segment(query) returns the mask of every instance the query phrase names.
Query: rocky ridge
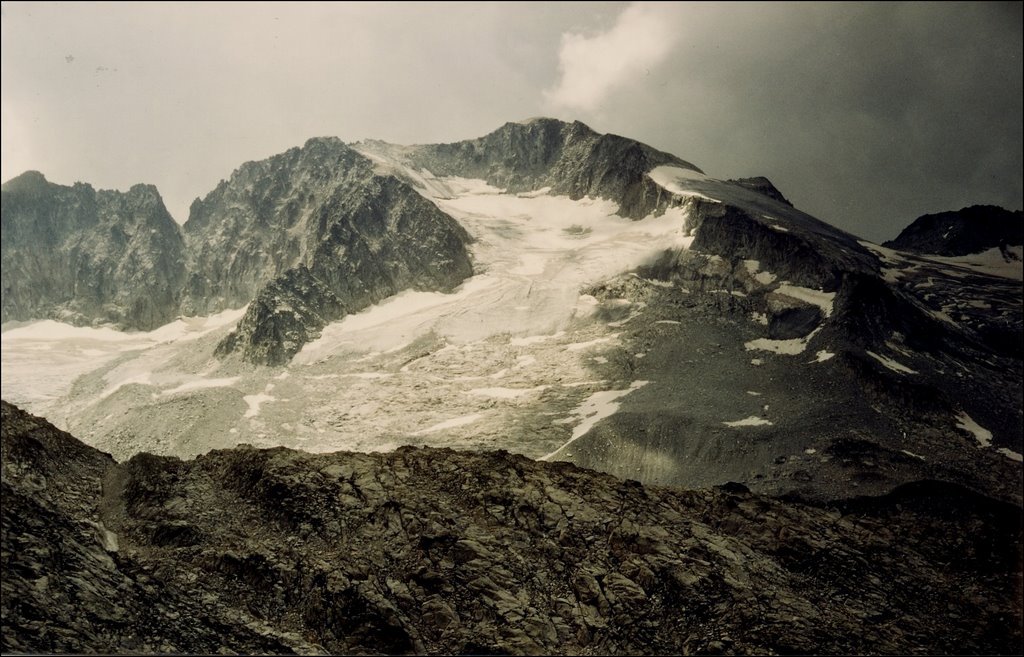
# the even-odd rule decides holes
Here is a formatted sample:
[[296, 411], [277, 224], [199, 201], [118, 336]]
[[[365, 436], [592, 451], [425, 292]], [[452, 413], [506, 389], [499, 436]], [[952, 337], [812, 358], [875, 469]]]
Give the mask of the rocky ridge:
[[204, 199], [194, 203], [184, 231], [192, 262], [185, 305], [191, 313], [203, 314], [253, 301], [236, 331], [217, 347], [221, 356], [238, 351], [246, 361], [270, 365], [284, 364], [328, 323], [406, 289], [449, 291], [473, 272], [466, 248], [468, 234], [452, 219], [395, 177], [375, 174], [371, 162], [336, 139], [312, 139], [305, 146], [260, 162], [248, 163]]
[[[374, 169], [373, 162], [335, 138], [319, 138], [263, 161], [246, 163], [204, 198], [195, 200], [182, 230], [170, 220], [154, 188], [136, 187], [128, 195], [100, 191], [99, 198], [118, 207], [101, 211], [102, 220], [86, 217], [92, 202], [79, 198], [92, 188], [60, 192], [35, 173], [9, 182], [4, 197], [5, 234], [4, 320], [54, 317], [77, 324], [112, 322], [124, 329], [152, 329], [180, 315], [205, 315], [258, 300], [233, 337], [220, 345], [220, 355], [238, 352], [248, 362], [277, 365], [285, 362], [327, 323], [405, 289], [449, 291], [472, 273], [463, 229], [429, 200], [418, 195], [407, 179]], [[435, 174], [481, 178], [514, 192], [547, 189], [555, 195], [614, 199], [622, 216], [638, 219], [668, 208], [670, 197], [646, 174], [655, 166], [668, 165], [697, 169], [681, 159], [617, 135], [600, 135], [583, 124], [541, 119], [510, 124], [480, 139], [450, 144], [387, 148], [404, 151], [410, 166], [430, 168]], [[152, 239], [133, 227], [142, 217], [133, 208], [142, 202], [159, 208]], [[46, 267], [35, 267], [28, 251], [40, 240], [40, 225], [54, 243]], [[112, 201], [124, 197], [131, 207]], [[144, 188], [150, 200], [139, 200]], [[300, 280], [304, 288], [291, 289]]]
[[[1024, 431], [1022, 368], [1024, 313], [1020, 305], [1020, 282], [914, 257], [861, 242], [764, 194], [744, 195], [717, 181], [690, 180], [687, 186], [723, 203], [691, 198], [690, 222], [697, 236], [690, 248], [666, 251], [662, 258], [637, 274], [669, 285], [644, 286], [626, 277], [596, 285], [589, 291], [599, 299], [624, 298], [643, 308], [622, 351], [642, 353], [644, 360], [629, 359], [631, 376], [656, 382], [632, 394], [615, 416], [574, 443], [571, 453], [558, 454], [578, 464], [626, 477], [644, 473], [644, 480], [711, 483], [727, 476], [768, 494], [795, 494], [805, 499], [835, 499], [853, 488], [880, 494], [917, 477], [936, 477], [1019, 504], [1020, 437]], [[748, 418], [757, 441], [736, 441], [736, 432], [694, 423], [694, 413], [672, 409], [716, 404], [718, 395], [735, 394], [737, 346], [744, 345], [756, 373], [745, 375], [748, 393], [781, 404], [786, 416], [765, 407]], [[705, 368], [683, 374], [697, 344], [704, 348]], [[751, 340], [742, 325], [760, 324], [760, 337]], [[666, 332], [680, 337], [682, 344], [665, 339]]]
[[989, 249], [999, 248], [1006, 257], [1006, 247], [1024, 245], [1024, 215], [1021, 210], [1011, 211], [993, 205], [975, 205], [959, 210], [923, 215], [904, 228], [896, 238], [882, 244], [887, 247], [922, 254], [933, 254], [945, 256], [958, 256], [980, 253]]
[[1021, 646], [1021, 510], [943, 483], [920, 481], [882, 497], [852, 499], [824, 508], [754, 495], [738, 484], [704, 490], [646, 487], [562, 463], [545, 464], [502, 452], [473, 453], [407, 448], [388, 454], [307, 454], [285, 449], [257, 450], [243, 446], [187, 461], [141, 454], [121, 464], [5, 402], [2, 406], [2, 637], [4, 652], [84, 652], [490, 654], [644, 654], [945, 653], [1018, 654]]
[[513, 194], [548, 189], [550, 194], [567, 196], [574, 200], [586, 197], [611, 199], [618, 203], [620, 216], [637, 219], [662, 211], [668, 206], [669, 196], [646, 174], [656, 166], [671, 165], [699, 172], [697, 167], [673, 155], [659, 151], [637, 141], [616, 135], [598, 133], [579, 121], [570, 123], [548, 118], [538, 118], [523, 122], [511, 122], [481, 138], [446, 144], [399, 146], [378, 142], [363, 142], [354, 146], [370, 153], [384, 151], [393, 158], [403, 160], [411, 168], [425, 168], [436, 176], [455, 176], [486, 180], [489, 184]]
[[69, 187], [50, 183], [39, 172], [28, 172], [3, 184], [0, 250], [3, 266], [1, 322], [50, 318], [77, 324], [108, 322], [123, 328], [151, 330], [175, 318], [185, 275], [185, 248], [179, 228], [168, 213], [155, 187], [137, 184], [127, 192], [96, 190], [82, 182]]

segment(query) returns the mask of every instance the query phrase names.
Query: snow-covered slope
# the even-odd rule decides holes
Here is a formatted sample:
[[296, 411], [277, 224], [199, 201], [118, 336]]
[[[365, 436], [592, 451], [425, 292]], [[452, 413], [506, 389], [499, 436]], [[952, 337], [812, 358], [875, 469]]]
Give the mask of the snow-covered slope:
[[[25, 340], [31, 326], [4, 334], [4, 394], [84, 434], [115, 454], [124, 455], [140, 450], [189, 455], [237, 442], [298, 446], [316, 451], [340, 449], [373, 450], [420, 442], [458, 447], [505, 446], [535, 456], [547, 455], [573, 436], [575, 424], [593, 425], [594, 417], [573, 418], [574, 408], [610, 385], [589, 371], [597, 352], [617, 343], [614, 328], [590, 319], [601, 312], [626, 317], [635, 305], [625, 301], [603, 304], [581, 291], [584, 286], [655, 261], [666, 249], [685, 249], [692, 241], [683, 205], [637, 222], [617, 215], [614, 201], [588, 198], [574, 200], [545, 191], [512, 195], [478, 180], [402, 171], [417, 178], [417, 189], [465, 227], [471, 236], [474, 276], [450, 293], [407, 291], [327, 326], [320, 338], [306, 345], [284, 369], [253, 368], [216, 360], [209, 346], [226, 333], [227, 321], [186, 345], [168, 329], [157, 334], [113, 335], [95, 350], [93, 365], [68, 370], [60, 361], [45, 365], [48, 357], [72, 352], [84, 339], [74, 330]], [[502, 430], [520, 414], [528, 425], [547, 412], [546, 425], [534, 443], [499, 437]], [[55, 393], [46, 398], [20, 386], [41, 363], [54, 372], [43, 385]], [[85, 373], [71, 391], [71, 380]]]

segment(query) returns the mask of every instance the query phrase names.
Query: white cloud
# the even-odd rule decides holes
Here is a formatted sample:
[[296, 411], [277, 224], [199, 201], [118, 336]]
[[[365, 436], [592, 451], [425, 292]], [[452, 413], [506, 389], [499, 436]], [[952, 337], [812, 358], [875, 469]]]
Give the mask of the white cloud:
[[564, 32], [561, 40], [559, 70], [562, 76], [556, 87], [545, 92], [546, 101], [555, 107], [592, 111], [618, 86], [635, 76], [642, 75], [665, 59], [674, 45], [679, 32], [676, 18], [678, 9], [670, 3], [644, 3], [633, 3], [621, 13], [613, 26], [608, 31], [592, 36]]

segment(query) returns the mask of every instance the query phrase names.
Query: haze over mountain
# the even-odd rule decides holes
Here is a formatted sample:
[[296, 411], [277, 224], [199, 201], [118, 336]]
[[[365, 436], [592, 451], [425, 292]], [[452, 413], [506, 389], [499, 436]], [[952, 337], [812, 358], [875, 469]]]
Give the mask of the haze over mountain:
[[[944, 651], [957, 644], [995, 653], [1019, 648], [1021, 608], [1011, 593], [1019, 580], [1024, 371], [1021, 244], [990, 235], [971, 211], [957, 216], [964, 253], [932, 255], [932, 225], [909, 251], [872, 244], [801, 211], [768, 178], [716, 179], [685, 160], [629, 138], [598, 133], [582, 123], [540, 118], [505, 124], [482, 137], [449, 144], [413, 145], [317, 138], [268, 159], [244, 164], [194, 206], [183, 228], [171, 222], [154, 188], [139, 186], [126, 195], [53, 185], [34, 172], [3, 185], [3, 397], [75, 434], [90, 447], [5, 404], [4, 491], [19, 503], [4, 512], [4, 564], [17, 572], [16, 588], [4, 593], [4, 645], [20, 649], [214, 650], [225, 634], [252, 651], [529, 652], [570, 645], [581, 651]], [[110, 629], [81, 638], [72, 600], [84, 597]], [[193, 584], [244, 574], [243, 583], [205, 588], [201, 605], [178, 595]], [[824, 542], [792, 544], [775, 532], [821, 535]], [[46, 612], [40, 600], [52, 593], [67, 601]], [[851, 519], [866, 510], [892, 527]], [[853, 608], [825, 602], [849, 590]], [[57, 551], [68, 567], [32, 556]], [[785, 519], [762, 532], [763, 516]], [[203, 619], [181, 633], [183, 617]], [[85, 525], [96, 535], [70, 540]], [[123, 603], [101, 603], [115, 589]]]

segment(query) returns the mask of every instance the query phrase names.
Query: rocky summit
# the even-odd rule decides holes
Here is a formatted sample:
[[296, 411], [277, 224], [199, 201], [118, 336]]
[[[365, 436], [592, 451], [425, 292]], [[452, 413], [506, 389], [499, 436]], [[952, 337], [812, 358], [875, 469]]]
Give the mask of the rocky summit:
[[238, 328], [217, 347], [220, 355], [238, 352], [250, 362], [272, 365], [284, 364], [327, 324], [406, 289], [450, 291], [473, 272], [465, 246], [470, 238], [458, 224], [398, 178], [375, 174], [371, 161], [335, 139], [313, 139], [303, 147], [260, 162], [246, 164], [204, 199], [194, 203], [183, 231], [193, 261], [185, 305], [193, 315], [251, 303]]
[[0, 191], [2, 210], [0, 252], [2, 256], [2, 321], [54, 318], [77, 324], [106, 322], [125, 328], [152, 330], [175, 318], [185, 274], [183, 238], [154, 186], [136, 185], [126, 193], [93, 189], [89, 184], [78, 183], [70, 187], [50, 183], [39, 172], [28, 172], [5, 183]]
[[824, 508], [752, 494], [740, 484], [696, 491], [642, 485], [563, 463], [542, 463], [504, 452], [461, 453], [450, 450], [404, 448], [389, 454], [309, 454], [281, 448], [219, 450], [190, 461], [140, 454], [122, 464], [6, 402], [2, 406], [2, 619], [4, 652], [400, 654], [784, 654], [835, 653], [1020, 654], [1020, 509], [948, 484], [922, 481], [877, 498], [854, 498]]
[[151, 186], [120, 193], [54, 185], [29, 172], [3, 187], [3, 399], [3, 454], [3, 648], [13, 652], [752, 654], [837, 653], [1019, 654], [1021, 646], [1024, 359], [1020, 214], [986, 206], [922, 218], [887, 246], [864, 241], [800, 210], [766, 178], [717, 179], [677, 156], [574, 122], [536, 119], [506, 124], [482, 137], [449, 144], [410, 145], [318, 138], [262, 161], [245, 163], [194, 205], [183, 228], [173, 224]]

